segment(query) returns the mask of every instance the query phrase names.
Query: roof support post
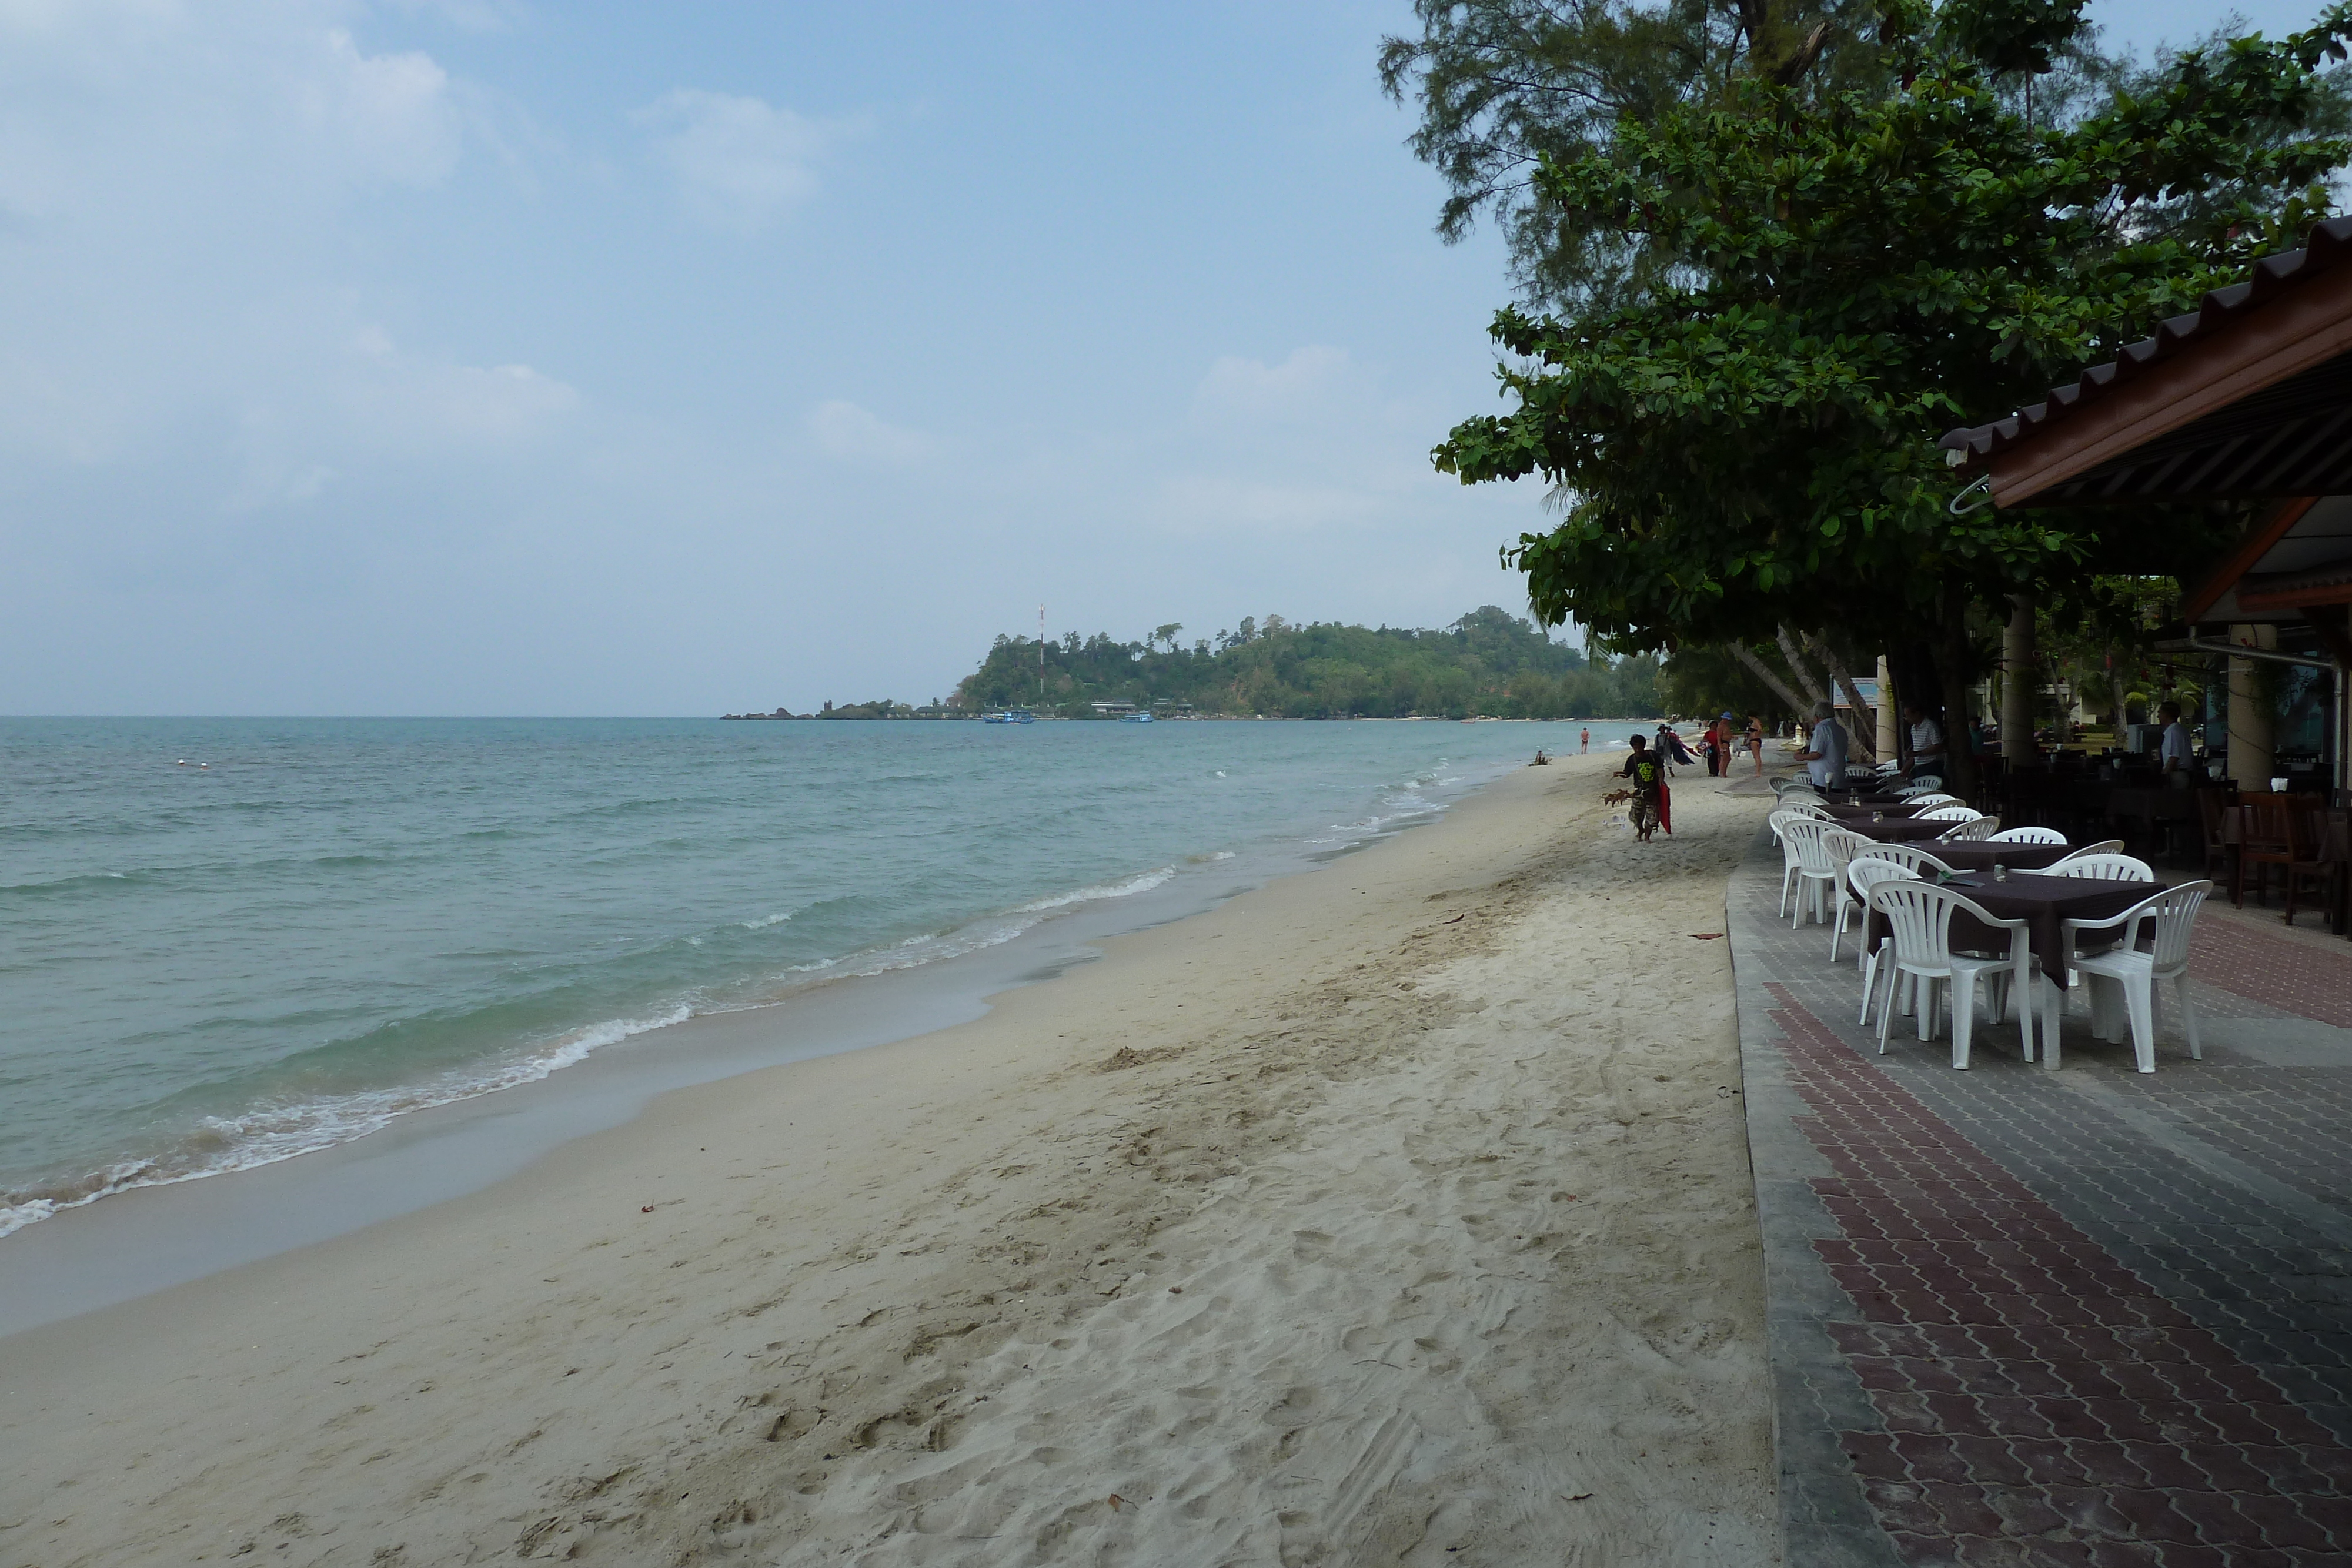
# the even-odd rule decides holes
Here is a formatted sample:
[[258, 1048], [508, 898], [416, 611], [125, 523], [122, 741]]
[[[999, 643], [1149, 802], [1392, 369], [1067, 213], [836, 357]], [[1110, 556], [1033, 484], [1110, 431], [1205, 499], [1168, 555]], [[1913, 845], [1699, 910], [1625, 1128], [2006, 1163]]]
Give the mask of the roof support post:
[[[2275, 727], [2266, 684], [2257, 679], [2257, 660], [2233, 655], [2229, 664], [2228, 766], [2230, 777], [2243, 789], [2268, 789], [2274, 756]], [[2276, 626], [2266, 624], [2231, 626], [2231, 640], [2261, 650], [2276, 650]]]

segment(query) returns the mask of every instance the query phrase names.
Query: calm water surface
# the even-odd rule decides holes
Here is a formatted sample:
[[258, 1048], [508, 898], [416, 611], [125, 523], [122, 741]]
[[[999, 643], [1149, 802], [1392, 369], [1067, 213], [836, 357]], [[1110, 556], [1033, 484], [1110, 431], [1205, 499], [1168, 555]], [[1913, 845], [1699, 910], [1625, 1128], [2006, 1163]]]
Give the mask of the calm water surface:
[[[898, 724], [602, 720], [0, 720], [0, 1233], [112, 1189], [238, 1169], [366, 1134], [401, 1113], [542, 1077], [603, 1046], [699, 1012], [752, 1007], [830, 978], [928, 962], [1009, 938], [1055, 914], [1215, 869], [1276, 871], [1409, 823], [1541, 746], [1572, 748], [1576, 725], [1408, 723]], [[1641, 726], [1593, 724], [1595, 744]]]

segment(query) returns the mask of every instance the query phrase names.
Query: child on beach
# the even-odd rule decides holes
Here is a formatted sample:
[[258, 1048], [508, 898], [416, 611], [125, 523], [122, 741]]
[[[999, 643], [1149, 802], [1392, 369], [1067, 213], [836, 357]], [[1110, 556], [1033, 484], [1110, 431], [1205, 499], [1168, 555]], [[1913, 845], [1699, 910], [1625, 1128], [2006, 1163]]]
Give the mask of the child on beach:
[[1621, 768], [1621, 775], [1632, 780], [1635, 796], [1629, 814], [1640, 842], [1648, 842], [1659, 823], [1664, 783], [1664, 764], [1648, 747], [1644, 737], [1637, 733], [1629, 737], [1630, 755]]

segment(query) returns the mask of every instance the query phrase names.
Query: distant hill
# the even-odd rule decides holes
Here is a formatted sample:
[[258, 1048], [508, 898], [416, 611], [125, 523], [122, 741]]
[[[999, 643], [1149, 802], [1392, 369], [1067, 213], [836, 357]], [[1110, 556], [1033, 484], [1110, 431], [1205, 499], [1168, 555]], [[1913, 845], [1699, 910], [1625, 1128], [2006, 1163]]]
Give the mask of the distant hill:
[[1102, 633], [1082, 642], [1076, 632], [1045, 644], [1042, 700], [1038, 641], [1001, 634], [978, 669], [959, 685], [953, 706], [967, 711], [1018, 706], [1074, 717], [1097, 716], [1097, 704], [1202, 714], [1294, 717], [1648, 717], [1658, 714], [1657, 662], [1647, 655], [1590, 667], [1580, 652], [1552, 641], [1529, 622], [1488, 605], [1442, 630], [1376, 629], [1337, 623], [1289, 624], [1276, 615], [1182, 648], [1177, 625], [1163, 627], [1145, 643], [1119, 643]]

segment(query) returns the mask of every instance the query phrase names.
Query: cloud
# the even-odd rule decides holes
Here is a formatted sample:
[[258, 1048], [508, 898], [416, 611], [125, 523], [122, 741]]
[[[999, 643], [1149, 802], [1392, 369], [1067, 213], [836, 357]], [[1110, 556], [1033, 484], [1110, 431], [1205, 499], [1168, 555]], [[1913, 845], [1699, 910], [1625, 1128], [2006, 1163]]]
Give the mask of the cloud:
[[919, 434], [890, 424], [855, 402], [836, 400], [823, 402], [809, 417], [810, 431], [829, 455], [844, 460], [897, 465], [916, 461], [925, 455], [929, 445]]
[[653, 131], [656, 152], [675, 180], [681, 203], [695, 219], [719, 230], [748, 234], [765, 228], [814, 193], [819, 185], [814, 164], [836, 137], [837, 131], [757, 98], [678, 89], [635, 113], [635, 121]]
[[458, 159], [462, 141], [460, 114], [449, 96], [447, 74], [430, 57], [420, 52], [366, 56], [348, 33], [336, 28], [324, 35], [320, 62], [297, 84], [298, 100], [308, 130], [331, 139], [352, 172], [420, 186], [434, 186], [446, 178]]
[[1229, 356], [1217, 359], [1195, 389], [1194, 413], [1213, 422], [1228, 421], [1298, 423], [1312, 422], [1341, 413], [1363, 401], [1361, 379], [1347, 350], [1323, 344], [1299, 347], [1279, 364], [1270, 366], [1262, 361]]

